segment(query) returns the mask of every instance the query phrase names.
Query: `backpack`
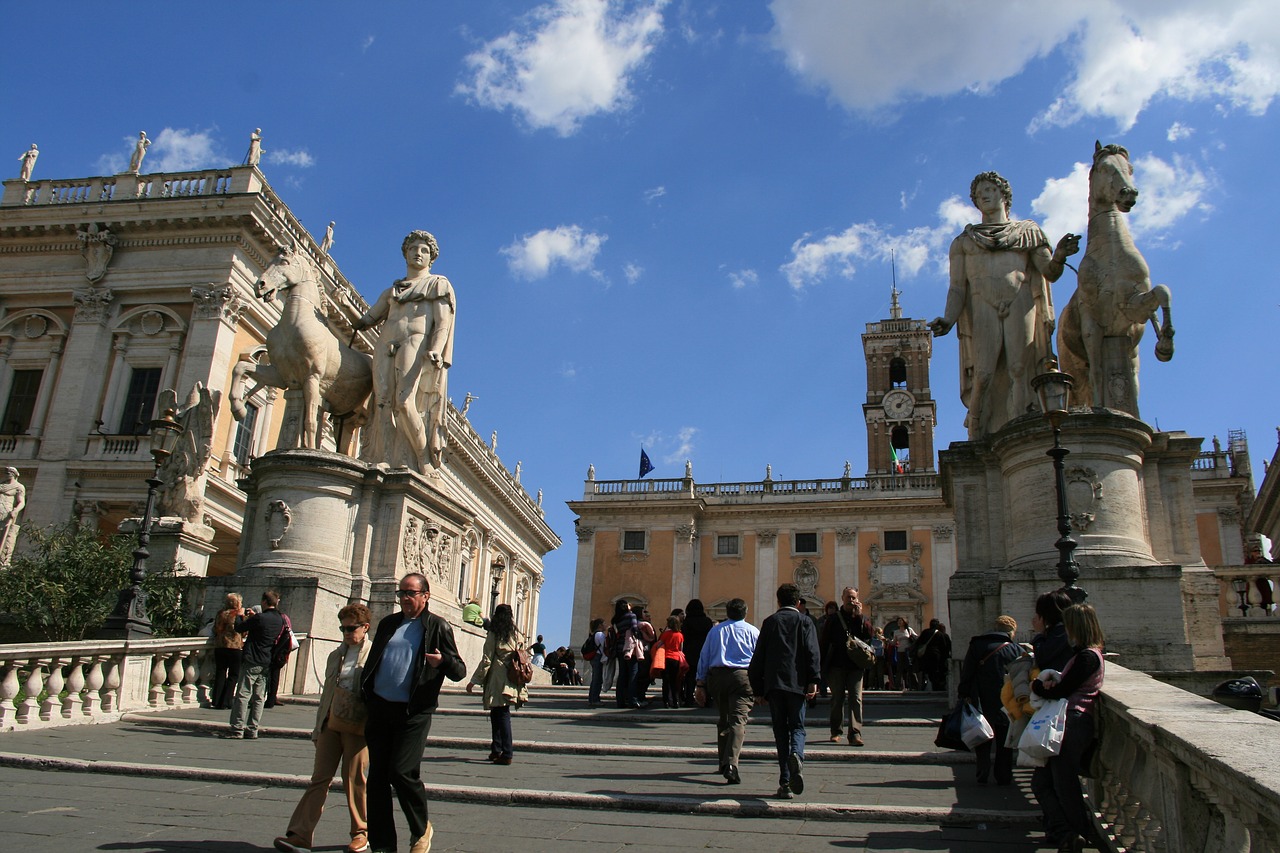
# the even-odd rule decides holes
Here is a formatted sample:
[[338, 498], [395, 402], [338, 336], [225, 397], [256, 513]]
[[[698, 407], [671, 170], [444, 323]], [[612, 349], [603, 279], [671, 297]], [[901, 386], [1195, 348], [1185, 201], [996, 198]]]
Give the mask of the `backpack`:
[[280, 634], [274, 642], [270, 666], [275, 669], [281, 669], [287, 664], [290, 654], [298, 645], [292, 633], [290, 623], [286, 617]]
[[598, 651], [594, 636], [592, 632], [584, 642], [581, 648], [581, 654], [583, 659], [587, 661], [593, 660], [597, 655]]
[[518, 687], [524, 686], [530, 683], [533, 677], [533, 668], [530, 656], [526, 649], [515, 649], [507, 660], [507, 679]]
[[612, 659], [616, 657], [617, 647], [617, 632], [615, 627], [611, 625], [605, 630], [604, 651], [605, 656]]

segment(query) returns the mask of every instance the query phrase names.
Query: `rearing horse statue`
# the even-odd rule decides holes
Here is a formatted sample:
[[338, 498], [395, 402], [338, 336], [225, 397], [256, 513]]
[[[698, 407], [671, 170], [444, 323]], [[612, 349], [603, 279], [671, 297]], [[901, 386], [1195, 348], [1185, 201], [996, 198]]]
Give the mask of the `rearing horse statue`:
[[[249, 353], [242, 353], [233, 371], [229, 402], [236, 421], [246, 416], [244, 399], [266, 386], [302, 391], [301, 429], [283, 431], [277, 449], [318, 448], [317, 436], [321, 403], [326, 403], [331, 415], [339, 419], [341, 434], [335, 435], [336, 445], [341, 453], [355, 427], [367, 421], [365, 405], [372, 388], [372, 357], [342, 343], [327, 324], [317, 269], [305, 254], [287, 245], [256, 282], [257, 296], [269, 302], [283, 293], [284, 303], [280, 321], [265, 336], [269, 364], [258, 364]], [[255, 384], [246, 394], [243, 387], [245, 376], [251, 376]]]
[[[1113, 144], [1104, 146], [1097, 141], [1089, 178], [1089, 214], [1086, 249], [1079, 268], [1077, 289], [1062, 312], [1059, 323], [1058, 347], [1063, 369], [1075, 378], [1074, 399], [1082, 405], [1110, 408], [1138, 417], [1138, 345], [1149, 321], [1158, 335], [1154, 353], [1159, 361], [1169, 361], [1173, 355], [1173, 329], [1170, 316], [1171, 292], [1164, 284], [1152, 286], [1148, 266], [1133, 241], [1124, 217], [1133, 207], [1140, 193], [1132, 181], [1133, 171], [1126, 148]], [[1162, 323], [1155, 320], [1158, 308], [1162, 314]]]

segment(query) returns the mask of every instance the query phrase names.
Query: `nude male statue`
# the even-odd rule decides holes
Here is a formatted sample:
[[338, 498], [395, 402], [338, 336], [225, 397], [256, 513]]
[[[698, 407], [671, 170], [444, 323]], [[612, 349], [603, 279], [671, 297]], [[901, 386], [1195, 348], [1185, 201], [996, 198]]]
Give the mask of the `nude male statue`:
[[29, 149], [22, 154], [18, 159], [21, 161], [20, 180], [26, 182], [30, 181], [39, 152], [36, 143], [32, 143]]
[[1066, 234], [1051, 253], [1046, 236], [1035, 222], [1028, 220], [1009, 221], [1012, 193], [1008, 182], [994, 171], [977, 174], [971, 185], [971, 200], [983, 215], [981, 224], [967, 226], [950, 246], [950, 285], [944, 314], [929, 323], [934, 335], [943, 336], [956, 325], [960, 344], [961, 397], [968, 410], [967, 424], [970, 440], [982, 438], [1029, 410], [1033, 401], [1029, 380], [1041, 371], [1044, 359], [1051, 353], [1052, 333], [1056, 324], [1050, 285], [1062, 275], [1066, 258], [1079, 250], [1079, 235]]
[[446, 277], [429, 273], [440, 252], [432, 234], [417, 229], [406, 236], [401, 246], [407, 269], [406, 276], [384, 291], [369, 311], [353, 323], [354, 329], [363, 329], [384, 321], [374, 349], [374, 416], [362, 458], [367, 461], [406, 465], [426, 475], [442, 466], [446, 438], [444, 420], [447, 397], [447, 370], [451, 366], [456, 300], [452, 286]]
[[147, 150], [151, 146], [151, 141], [147, 137], [145, 131], [140, 131], [138, 141], [136, 142], [134, 151], [132, 155], [128, 171], [129, 173], [136, 174], [140, 172], [142, 162]]

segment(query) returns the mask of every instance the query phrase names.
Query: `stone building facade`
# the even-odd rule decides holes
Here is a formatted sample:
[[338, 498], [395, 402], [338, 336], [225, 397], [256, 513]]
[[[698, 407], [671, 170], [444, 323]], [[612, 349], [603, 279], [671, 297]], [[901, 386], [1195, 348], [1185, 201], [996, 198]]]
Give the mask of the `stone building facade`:
[[[46, 525], [73, 520], [108, 531], [141, 512], [152, 467], [147, 431], [164, 388], [185, 399], [197, 382], [220, 394], [198, 512], [177, 526], [182, 543], [176, 549], [192, 571], [214, 577], [232, 577], [238, 569], [246, 500], [242, 485], [256, 459], [274, 449], [291, 406], [277, 389], [264, 389], [248, 399], [248, 418], [235, 422], [226, 399], [237, 359], [264, 357], [266, 333], [280, 320], [280, 303], [257, 299], [254, 285], [281, 245], [291, 245], [310, 256], [322, 276], [323, 312], [335, 333], [351, 341], [351, 322], [369, 306], [271, 187], [255, 165], [177, 173], [129, 174], [60, 180], [5, 180], [0, 212], [0, 466], [15, 466], [28, 495], [23, 525]], [[472, 521], [436, 576], [435, 601], [457, 608], [473, 595], [487, 604], [497, 575], [499, 600], [511, 602], [526, 633], [536, 628], [543, 555], [560, 543], [543, 518], [543, 511], [451, 404], [446, 419], [448, 446], [441, 487]], [[406, 545], [397, 574], [423, 566], [422, 554]], [[354, 336], [356, 349], [371, 350], [368, 332]], [[325, 431], [321, 446], [334, 450], [332, 429]]]

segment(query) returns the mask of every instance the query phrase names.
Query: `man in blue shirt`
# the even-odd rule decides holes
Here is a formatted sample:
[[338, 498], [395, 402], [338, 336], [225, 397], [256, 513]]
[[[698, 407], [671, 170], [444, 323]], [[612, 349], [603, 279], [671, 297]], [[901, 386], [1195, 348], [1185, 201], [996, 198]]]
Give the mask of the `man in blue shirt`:
[[747, 672], [759, 637], [759, 630], [745, 621], [747, 606], [743, 599], [735, 598], [726, 605], [727, 619], [712, 628], [700, 655], [696, 673], [695, 700], [699, 706], [705, 706], [709, 697], [714, 701], [719, 713], [717, 725], [720, 772], [729, 784], [740, 784], [739, 758], [745, 735], [745, 729], [753, 701]]
[[370, 754], [367, 787], [368, 841], [374, 852], [396, 850], [396, 832], [391, 800], [393, 787], [405, 814], [413, 838], [410, 853], [428, 853], [434, 831], [428, 817], [426, 793], [419, 773], [422, 757], [444, 675], [457, 682], [466, 677], [466, 664], [460, 658], [451, 626], [443, 619], [427, 611], [431, 591], [426, 576], [411, 572], [400, 580], [397, 595], [401, 610], [380, 621], [363, 673], [361, 687], [368, 711], [365, 736]]

